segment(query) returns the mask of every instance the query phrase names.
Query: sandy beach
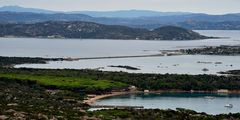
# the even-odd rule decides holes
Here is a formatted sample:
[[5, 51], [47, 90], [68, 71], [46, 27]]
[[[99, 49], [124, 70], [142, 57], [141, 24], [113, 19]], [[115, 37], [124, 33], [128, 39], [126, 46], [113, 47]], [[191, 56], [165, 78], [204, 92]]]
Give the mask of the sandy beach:
[[114, 96], [122, 95], [127, 94], [139, 93], [142, 91], [135, 91], [133, 92], [113, 92], [109, 94], [97, 95], [88, 95], [87, 99], [83, 101], [85, 103], [90, 105], [95, 103], [97, 100], [109, 97]]

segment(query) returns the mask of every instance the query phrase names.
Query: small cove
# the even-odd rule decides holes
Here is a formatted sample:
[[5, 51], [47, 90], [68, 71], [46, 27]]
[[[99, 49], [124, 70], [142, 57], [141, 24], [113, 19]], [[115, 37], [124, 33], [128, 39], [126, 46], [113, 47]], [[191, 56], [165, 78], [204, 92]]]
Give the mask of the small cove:
[[[227, 94], [207, 93], [140, 93], [136, 94], [129, 94], [117, 96], [114, 96], [98, 100], [95, 104], [96, 105], [109, 105], [124, 106], [122, 105], [131, 106], [144, 106], [144, 108], [149, 109], [171, 109], [182, 108], [194, 110], [198, 112], [204, 112], [210, 114], [215, 114], [232, 113], [236, 113], [240, 111], [240, 95], [238, 94]], [[228, 108], [224, 106], [228, 104], [232, 104], [234, 108]]]

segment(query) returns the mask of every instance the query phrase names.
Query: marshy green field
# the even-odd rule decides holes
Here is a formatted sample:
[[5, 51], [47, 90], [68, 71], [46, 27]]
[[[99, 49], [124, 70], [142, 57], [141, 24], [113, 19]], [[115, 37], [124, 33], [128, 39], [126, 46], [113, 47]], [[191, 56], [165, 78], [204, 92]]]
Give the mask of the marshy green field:
[[64, 74], [60, 74], [57, 72], [61, 72], [56, 70], [54, 74], [54, 71], [50, 72], [49, 70], [36, 71], [26, 70], [13, 70], [7, 69], [3, 70], [3, 68], [0, 72], [0, 78], [16, 79], [21, 80], [34, 81], [40, 85], [47, 86], [53, 86], [59, 88], [80, 88], [84, 90], [89, 91], [104, 90], [116, 88], [123, 88], [128, 86], [127, 84], [120, 82], [102, 79], [95, 79], [90, 77], [86, 77], [79, 75], [69, 73], [71, 72], [62, 71], [62, 73], [65, 73], [65, 76]]

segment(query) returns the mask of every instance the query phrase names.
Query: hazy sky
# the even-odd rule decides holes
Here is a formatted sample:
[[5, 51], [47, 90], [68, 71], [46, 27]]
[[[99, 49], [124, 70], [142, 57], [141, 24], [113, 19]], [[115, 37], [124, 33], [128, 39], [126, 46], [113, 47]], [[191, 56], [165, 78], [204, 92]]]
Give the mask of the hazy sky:
[[48, 10], [67, 11], [71, 11], [92, 10], [102, 11], [115, 10], [122, 10], [137, 9], [146, 10], [167, 11], [171, 12], [174, 11], [195, 12], [206, 13], [214, 14], [235, 13], [240, 13], [240, 0], [0, 0], [0, 6], [13, 5], [17, 5], [25, 7], [39, 8], [50, 9]]

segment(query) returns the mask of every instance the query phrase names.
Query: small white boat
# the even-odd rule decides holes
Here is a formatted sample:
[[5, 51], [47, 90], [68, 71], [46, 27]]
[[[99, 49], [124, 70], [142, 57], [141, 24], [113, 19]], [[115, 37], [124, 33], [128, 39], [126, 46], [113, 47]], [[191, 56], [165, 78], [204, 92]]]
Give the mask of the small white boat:
[[227, 104], [223, 107], [232, 108], [233, 108], [233, 105], [231, 104]]

